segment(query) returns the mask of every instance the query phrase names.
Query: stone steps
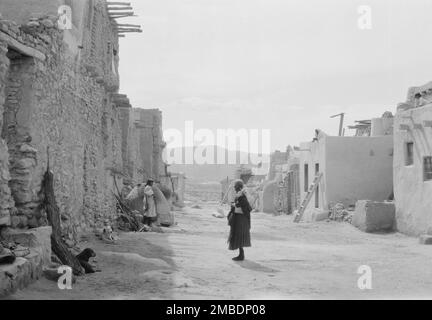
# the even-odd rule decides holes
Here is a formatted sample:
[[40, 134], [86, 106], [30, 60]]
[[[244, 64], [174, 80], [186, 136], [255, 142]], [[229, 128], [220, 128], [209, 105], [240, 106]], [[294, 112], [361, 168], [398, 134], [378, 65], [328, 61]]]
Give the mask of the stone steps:
[[19, 244], [30, 249], [30, 254], [22, 258], [17, 258], [14, 264], [0, 265], [0, 298], [3, 298], [17, 291], [26, 287], [37, 280], [42, 276], [43, 268], [51, 263], [51, 227], [42, 227], [28, 230], [16, 230], [8, 229], [2, 231], [1, 236], [5, 241]]
[[33, 249], [30, 249], [31, 253], [24, 258], [17, 258], [13, 264], [7, 265], [0, 265], [0, 298], [3, 298], [19, 290], [23, 289], [40, 278], [42, 274], [43, 265], [43, 261], [41, 255]]

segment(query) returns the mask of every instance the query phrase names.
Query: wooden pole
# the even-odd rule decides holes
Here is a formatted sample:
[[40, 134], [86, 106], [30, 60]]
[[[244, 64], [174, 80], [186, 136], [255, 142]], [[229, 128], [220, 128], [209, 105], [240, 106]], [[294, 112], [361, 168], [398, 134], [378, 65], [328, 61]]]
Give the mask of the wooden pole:
[[54, 176], [50, 169], [49, 154], [49, 148], [47, 149], [48, 161], [47, 170], [44, 176], [42, 184], [42, 190], [45, 196], [44, 203], [43, 202], [47, 215], [48, 221], [52, 227], [51, 242], [51, 246], [54, 253], [60, 260], [64, 264], [71, 267], [75, 275], [79, 276], [85, 273], [79, 261], [69, 250], [62, 238], [60, 212], [60, 210], [56, 202], [54, 190]]
[[343, 136], [344, 134], [343, 130], [344, 128], [343, 129], [344, 119], [345, 113], [342, 113], [335, 115], [329, 118], [335, 118], [340, 117], [339, 132], [339, 136]]
[[108, 11], [116, 11], [129, 10], [133, 10], [133, 8], [129, 6], [125, 7], [108, 7]]

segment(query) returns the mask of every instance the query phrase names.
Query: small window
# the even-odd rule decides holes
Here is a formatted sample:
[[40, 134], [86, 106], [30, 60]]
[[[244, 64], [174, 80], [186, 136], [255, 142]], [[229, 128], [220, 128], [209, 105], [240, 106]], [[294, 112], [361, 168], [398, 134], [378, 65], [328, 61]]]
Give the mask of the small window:
[[424, 177], [424, 181], [428, 181], [432, 180], [432, 156], [426, 156], [428, 157], [424, 157], [423, 169]]
[[410, 166], [414, 164], [414, 143], [412, 142], [408, 142], [407, 144], [406, 142], [406, 147], [405, 162], [406, 166]]

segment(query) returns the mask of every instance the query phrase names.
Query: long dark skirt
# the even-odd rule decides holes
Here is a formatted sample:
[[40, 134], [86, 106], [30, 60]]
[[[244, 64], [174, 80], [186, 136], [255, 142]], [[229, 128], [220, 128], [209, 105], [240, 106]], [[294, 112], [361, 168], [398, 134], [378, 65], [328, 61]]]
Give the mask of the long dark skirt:
[[246, 247], [251, 247], [250, 227], [248, 218], [243, 214], [234, 214], [233, 221], [230, 230], [229, 239], [228, 237], [229, 250], [235, 250]]

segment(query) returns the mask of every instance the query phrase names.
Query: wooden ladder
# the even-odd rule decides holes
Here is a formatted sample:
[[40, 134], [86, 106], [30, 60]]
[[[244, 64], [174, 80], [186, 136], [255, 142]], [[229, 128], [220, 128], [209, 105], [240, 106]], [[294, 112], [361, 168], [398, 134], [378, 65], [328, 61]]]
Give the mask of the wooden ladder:
[[306, 195], [305, 199], [303, 200], [298, 212], [295, 217], [294, 222], [298, 224], [301, 220], [306, 209], [314, 194], [318, 188], [320, 182], [323, 176], [323, 173], [318, 173], [315, 177], [315, 178]]

